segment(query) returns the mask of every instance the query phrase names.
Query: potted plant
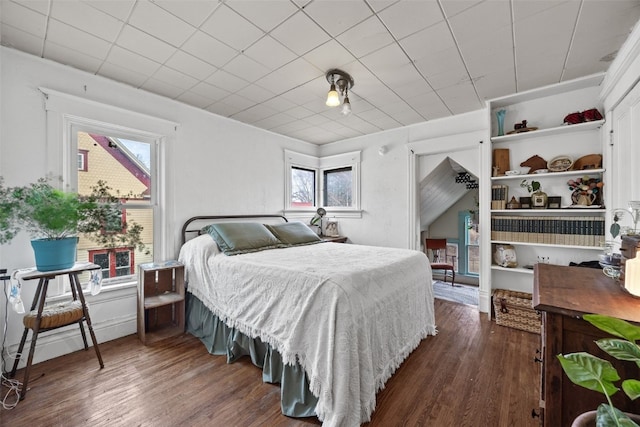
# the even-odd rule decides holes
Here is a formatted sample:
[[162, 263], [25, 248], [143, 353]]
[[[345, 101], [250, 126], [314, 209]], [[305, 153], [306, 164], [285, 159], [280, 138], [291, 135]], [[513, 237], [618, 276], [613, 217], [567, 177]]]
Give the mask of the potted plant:
[[[640, 418], [623, 412], [614, 407], [609, 397], [621, 390], [614, 384], [621, 379], [617, 371], [610, 362], [585, 352], [579, 352], [566, 355], [561, 354], [557, 356], [565, 373], [574, 384], [599, 392], [605, 395], [607, 402], [600, 405], [592, 416], [596, 417], [598, 427], [615, 426], [638, 426], [637, 422]], [[631, 324], [623, 320], [607, 316], [594, 314], [583, 315], [584, 319], [599, 329], [618, 338], [603, 338], [595, 341], [599, 348], [616, 359], [633, 362], [640, 367], [640, 346], [636, 343], [640, 338], [640, 327]], [[640, 381], [636, 379], [626, 379], [620, 384], [625, 393], [632, 401], [640, 397]], [[581, 422], [590, 416], [584, 415], [575, 420]], [[589, 424], [574, 424], [574, 426]]]
[[546, 193], [542, 191], [540, 182], [533, 180], [529, 183], [529, 180], [523, 179], [520, 184], [520, 186], [527, 189], [531, 196], [531, 200], [532, 208], [537, 209], [546, 209], [547, 205], [548, 198]]
[[78, 235], [85, 235], [102, 247], [109, 248], [124, 246], [138, 247], [139, 251], [145, 249], [141, 234], [143, 227], [137, 223], [122, 223], [122, 196], [112, 194], [111, 189], [104, 181], [100, 181], [93, 187], [91, 195], [83, 196], [73, 192], [67, 192], [53, 187], [48, 178], [41, 178], [37, 182], [21, 187], [6, 187], [0, 178], [0, 224], [2, 228], [0, 235], [0, 244], [9, 243], [19, 231], [24, 230], [31, 234], [34, 238], [31, 242], [36, 258], [36, 268], [41, 271], [50, 271], [70, 268], [75, 262]]

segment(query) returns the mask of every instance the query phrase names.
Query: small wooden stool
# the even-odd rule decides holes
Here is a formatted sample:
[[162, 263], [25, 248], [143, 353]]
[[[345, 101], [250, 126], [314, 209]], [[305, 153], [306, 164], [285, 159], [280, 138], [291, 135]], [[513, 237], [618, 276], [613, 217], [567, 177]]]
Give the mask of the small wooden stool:
[[[30, 370], [37, 340], [39, 333], [70, 325], [77, 322], [83, 339], [85, 351], [89, 349], [82, 321], [86, 322], [101, 369], [104, 367], [96, 338], [94, 333], [78, 275], [80, 272], [101, 269], [98, 265], [90, 263], [77, 263], [69, 269], [46, 272], [35, 271], [22, 277], [23, 280], [39, 279], [38, 284], [31, 307], [30, 312], [23, 317], [23, 323], [25, 327], [10, 376], [14, 377], [21, 357], [29, 330], [32, 330], [32, 338], [20, 396], [20, 400], [24, 399], [27, 391]], [[73, 300], [45, 307], [45, 303], [49, 280], [59, 275], [69, 275], [70, 284]]]

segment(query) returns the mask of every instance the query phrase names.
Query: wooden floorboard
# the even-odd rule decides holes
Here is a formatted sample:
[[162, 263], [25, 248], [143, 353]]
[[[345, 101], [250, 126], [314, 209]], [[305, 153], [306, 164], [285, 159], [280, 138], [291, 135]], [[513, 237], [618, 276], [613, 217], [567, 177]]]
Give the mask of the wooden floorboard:
[[[185, 334], [144, 347], [134, 335], [100, 344], [105, 366], [101, 371], [93, 350], [77, 352], [34, 365], [26, 398], [11, 410], [0, 409], [0, 426], [226, 426], [308, 426], [320, 424], [316, 418], [292, 419], [280, 414], [280, 387], [262, 382], [261, 371], [246, 358], [228, 365], [224, 356], [211, 356], [196, 338]], [[436, 299], [438, 335], [426, 338], [400, 367], [377, 397], [377, 406], [368, 427], [393, 426], [461, 426], [478, 427], [539, 426], [538, 419], [531, 418], [531, 410], [538, 407], [538, 366], [533, 360], [539, 341], [538, 335], [496, 325], [474, 307]], [[22, 371], [18, 371], [17, 378], [22, 379]], [[2, 396], [8, 389], [2, 387]]]

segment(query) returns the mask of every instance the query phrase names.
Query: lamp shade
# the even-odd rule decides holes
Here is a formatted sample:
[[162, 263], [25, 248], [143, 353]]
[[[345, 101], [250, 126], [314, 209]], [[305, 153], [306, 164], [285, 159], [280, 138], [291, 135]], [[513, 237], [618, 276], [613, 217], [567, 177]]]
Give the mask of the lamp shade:
[[328, 93], [326, 103], [327, 106], [334, 107], [340, 105], [340, 100], [338, 92], [336, 90], [335, 84], [332, 84], [329, 92]]
[[348, 97], [349, 96], [345, 97], [342, 109], [342, 111], [341, 111], [343, 115], [349, 115], [351, 112], [351, 107], [350, 102]]

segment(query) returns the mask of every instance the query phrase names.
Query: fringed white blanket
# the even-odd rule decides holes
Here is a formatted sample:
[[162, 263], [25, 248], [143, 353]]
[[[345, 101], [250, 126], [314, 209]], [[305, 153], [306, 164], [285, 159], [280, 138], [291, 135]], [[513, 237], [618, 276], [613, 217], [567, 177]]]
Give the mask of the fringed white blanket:
[[404, 360], [426, 336], [436, 334], [430, 266], [425, 255], [417, 251], [346, 244], [327, 243], [271, 250], [235, 256], [216, 255], [215, 244], [207, 234], [187, 242], [181, 250], [180, 259], [186, 265], [188, 290], [228, 325], [253, 338], [258, 337], [278, 350], [287, 364], [299, 363], [309, 376], [311, 392], [319, 398], [315, 413], [325, 426], [356, 426], [369, 421], [376, 404], [376, 394]]

